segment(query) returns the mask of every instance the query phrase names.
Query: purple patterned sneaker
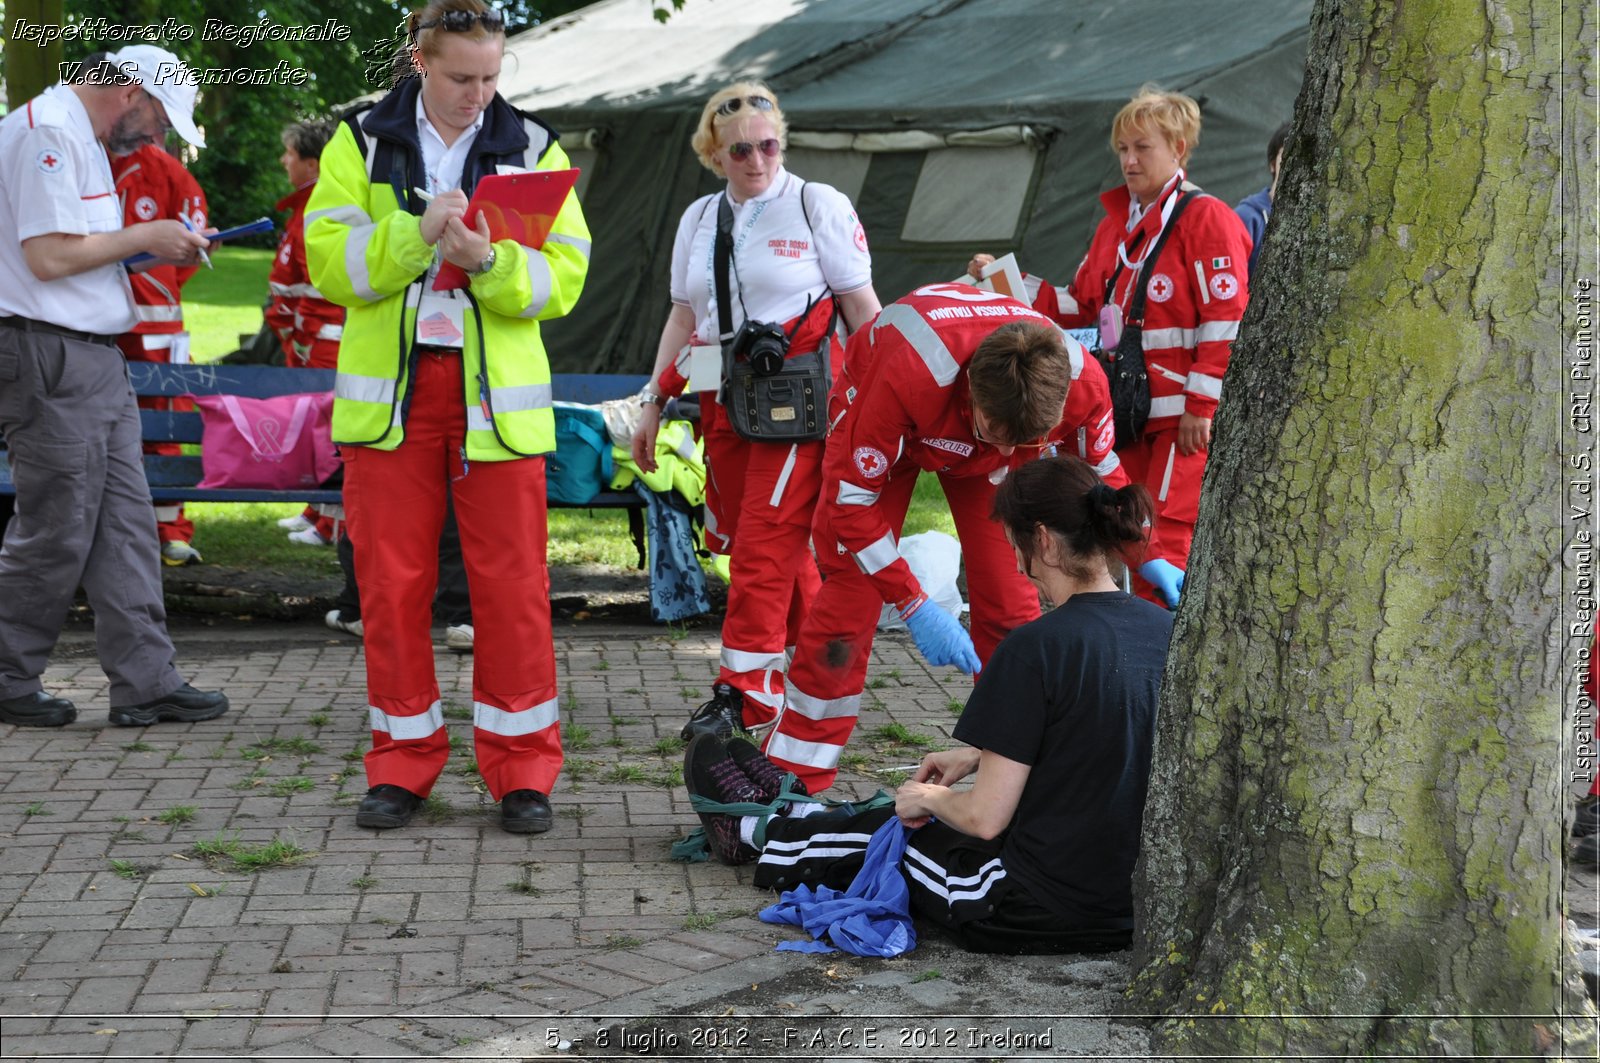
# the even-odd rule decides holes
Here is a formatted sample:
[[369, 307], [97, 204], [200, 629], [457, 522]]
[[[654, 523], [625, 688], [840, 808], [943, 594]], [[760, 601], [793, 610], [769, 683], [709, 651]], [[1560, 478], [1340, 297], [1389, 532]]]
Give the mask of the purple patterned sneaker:
[[[763, 803], [766, 799], [728, 754], [721, 741], [715, 734], [701, 733], [691, 741], [685, 754], [684, 775], [686, 788], [690, 794], [725, 804], [744, 802]], [[741, 841], [739, 816], [704, 811], [698, 813], [704, 826], [711, 850], [722, 862], [732, 865], [752, 863], [760, 855], [756, 849]]]
[[[786, 772], [765, 756], [750, 738], [735, 736], [726, 743], [727, 753], [760, 792], [760, 801], [770, 801], [780, 793]], [[809, 796], [809, 792], [801, 780], [795, 779], [792, 792]]]

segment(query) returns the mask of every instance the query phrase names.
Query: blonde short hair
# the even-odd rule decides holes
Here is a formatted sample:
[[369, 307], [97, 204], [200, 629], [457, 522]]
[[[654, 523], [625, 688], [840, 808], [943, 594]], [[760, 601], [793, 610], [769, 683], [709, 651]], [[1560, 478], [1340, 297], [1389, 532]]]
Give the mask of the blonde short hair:
[[1180, 140], [1184, 142], [1184, 149], [1178, 161], [1180, 165], [1187, 166], [1190, 154], [1199, 141], [1201, 124], [1200, 109], [1195, 100], [1181, 93], [1161, 91], [1154, 83], [1146, 83], [1117, 114], [1112, 123], [1110, 141], [1113, 152], [1117, 152], [1117, 141], [1134, 129], [1162, 135], [1175, 151]]
[[[720, 90], [710, 97], [704, 107], [691, 140], [691, 145], [702, 165], [720, 177], [727, 176], [716, 157], [721, 131], [724, 127], [755, 115], [766, 117], [773, 126], [781, 147], [786, 148], [787, 123], [776, 96], [764, 83], [753, 81], [742, 81]], [[750, 97], [758, 97], [771, 101], [772, 107], [766, 110], [751, 108], [747, 102]], [[743, 104], [729, 115], [717, 114], [719, 108], [733, 99], [740, 99]]]

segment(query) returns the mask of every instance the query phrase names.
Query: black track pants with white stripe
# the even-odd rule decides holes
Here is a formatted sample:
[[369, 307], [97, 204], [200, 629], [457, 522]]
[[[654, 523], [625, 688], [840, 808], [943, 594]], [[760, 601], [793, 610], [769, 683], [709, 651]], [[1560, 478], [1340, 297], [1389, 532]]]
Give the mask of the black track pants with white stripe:
[[[1131, 940], [1132, 918], [1093, 925], [1072, 922], [1039, 906], [1015, 880], [1008, 878], [999, 854], [1003, 839], [982, 841], [936, 821], [912, 834], [900, 867], [908, 882], [913, 912], [947, 929], [968, 949], [981, 952], [1012, 953], [1098, 952], [1126, 948]], [[765, 844], [757, 863], [754, 881], [757, 888], [787, 890], [804, 883], [845, 890], [861, 866], [873, 833], [894, 814], [891, 808], [882, 808], [860, 813], [826, 812], [800, 818], [774, 817], [768, 824]]]

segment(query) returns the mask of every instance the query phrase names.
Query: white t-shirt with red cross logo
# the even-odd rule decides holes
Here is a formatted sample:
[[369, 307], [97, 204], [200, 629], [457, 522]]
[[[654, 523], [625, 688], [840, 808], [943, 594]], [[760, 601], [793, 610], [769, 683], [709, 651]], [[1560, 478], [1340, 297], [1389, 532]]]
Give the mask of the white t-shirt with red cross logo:
[[[842, 295], [871, 283], [871, 260], [864, 232], [849, 198], [829, 185], [803, 181], [780, 167], [766, 193], [741, 203], [732, 203], [734, 256], [729, 272], [732, 326], [736, 329], [746, 319], [782, 324], [791, 320], [830, 291]], [[696, 321], [695, 336], [699, 342], [714, 343], [718, 334], [714, 246], [721, 192], [695, 200], [680, 220], [671, 261], [670, 296], [674, 303], [691, 307]]]

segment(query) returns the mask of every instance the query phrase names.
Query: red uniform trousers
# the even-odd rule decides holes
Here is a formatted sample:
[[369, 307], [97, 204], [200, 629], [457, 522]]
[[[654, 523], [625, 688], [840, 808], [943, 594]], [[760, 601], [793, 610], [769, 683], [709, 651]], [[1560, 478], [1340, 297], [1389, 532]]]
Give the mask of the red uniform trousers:
[[521, 788], [549, 793], [562, 766], [546, 552], [547, 535], [545, 463], [543, 457], [462, 464], [465, 421], [461, 356], [421, 353], [403, 442], [394, 452], [347, 446], [345, 488], [362, 608], [373, 747], [365, 758], [369, 785], [393, 784], [425, 797], [445, 765], [449, 752], [430, 635], [432, 601], [437, 583], [439, 541], [449, 492], [456, 508], [476, 624], [473, 664], [474, 740], [479, 770], [494, 800]]
[[[1152, 499], [1155, 515], [1145, 559], [1164, 559], [1181, 569], [1186, 569], [1197, 516], [1199, 497], [1208, 453], [1203, 451], [1185, 457], [1177, 448], [1177, 430], [1176, 426], [1143, 438], [1137, 443], [1117, 450], [1130, 482], [1144, 485]], [[1164, 607], [1167, 602], [1136, 572], [1130, 572], [1132, 591], [1139, 596]]]
[[[167, 364], [170, 360], [170, 347], [174, 333], [135, 333], [123, 334], [117, 338], [118, 347], [126, 360]], [[189, 543], [193, 541], [195, 530], [192, 521], [188, 520], [181, 504], [158, 504], [154, 506], [160, 542], [178, 541]], [[178, 443], [144, 443], [144, 453], [165, 456], [180, 456], [183, 450]], [[176, 408], [173, 399], [150, 396], [137, 398], [140, 409], [167, 410]], [[193, 408], [185, 398], [181, 404], [186, 408]]]
[[[794, 772], [814, 795], [834, 782], [839, 759], [857, 721], [873, 639], [883, 604], [879, 591], [850, 554], [840, 552], [824, 506], [819, 508], [812, 536], [825, 581], [804, 622], [789, 671], [786, 703], [764, 746], [768, 757], [781, 767]], [[1040, 616], [1038, 592], [1018, 570], [1015, 555], [1000, 524], [990, 519], [996, 487], [985, 477], [940, 477], [961, 544], [971, 606], [971, 633], [980, 661], [986, 661], [1000, 641], [1012, 630]], [[908, 462], [895, 467], [877, 502], [898, 539], [919, 471]]]
[[714, 552], [730, 556], [730, 584], [722, 635], [719, 680], [743, 692], [743, 721], [748, 728], [765, 724], [776, 716], [784, 701], [785, 649], [793, 646], [822, 580], [810, 549], [811, 523], [820, 488], [823, 440], [790, 445], [749, 442], [736, 434], [719, 404], [708, 394], [702, 396], [702, 421], [707, 471], [707, 546]]

